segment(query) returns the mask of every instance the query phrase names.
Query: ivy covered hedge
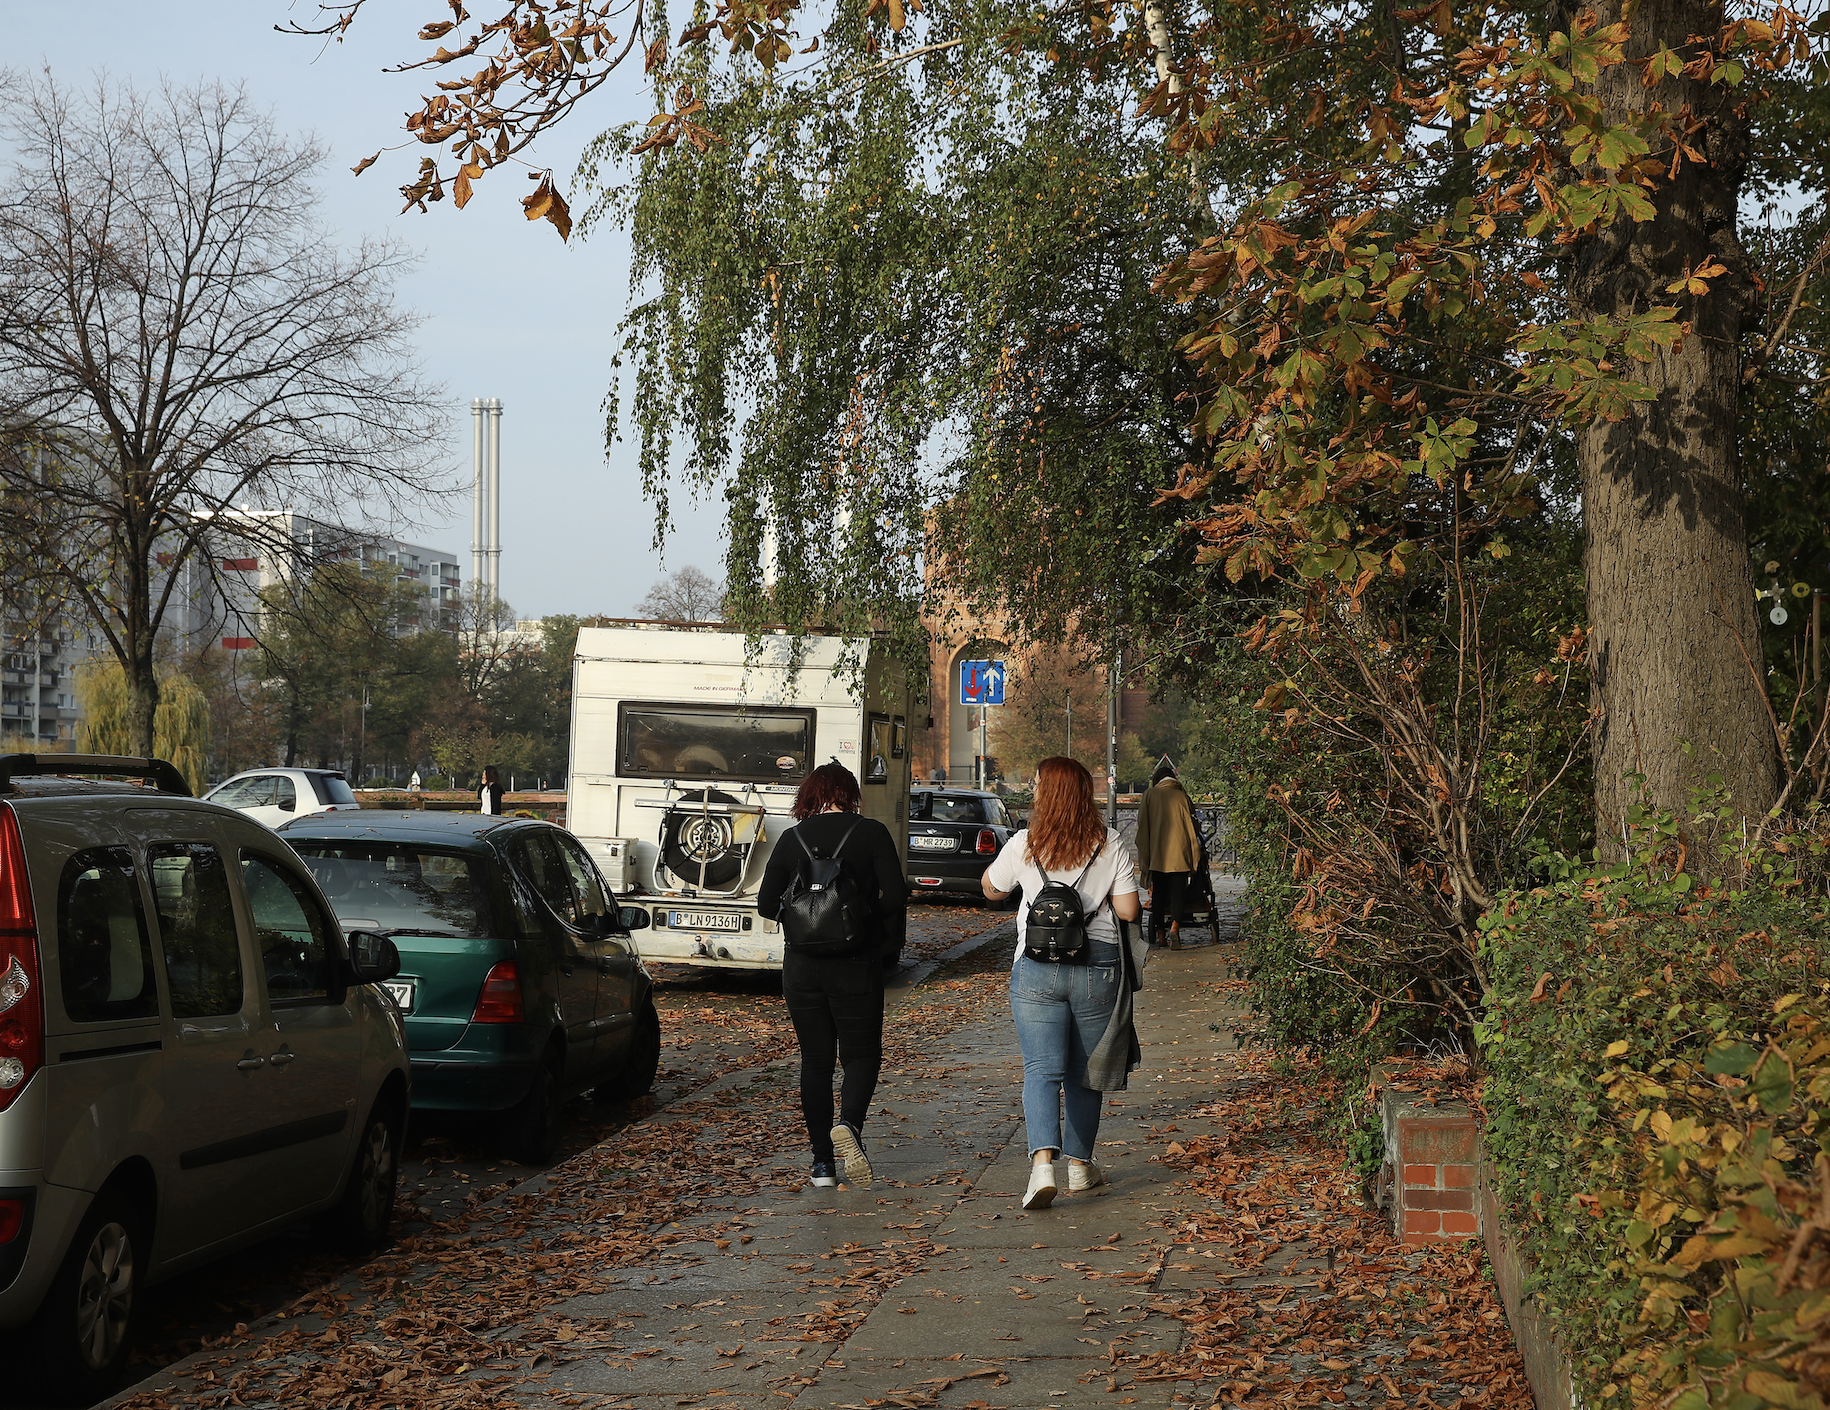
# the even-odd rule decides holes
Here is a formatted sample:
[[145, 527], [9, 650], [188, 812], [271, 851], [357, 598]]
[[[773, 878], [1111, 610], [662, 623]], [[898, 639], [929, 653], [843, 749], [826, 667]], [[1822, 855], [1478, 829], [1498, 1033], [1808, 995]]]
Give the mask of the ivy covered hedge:
[[1494, 979], [1483, 1037], [1488, 1152], [1499, 1169], [1497, 1193], [1536, 1273], [1532, 1290], [1560, 1329], [1588, 1404], [1696, 1410], [1823, 1410], [1830, 1393], [1830, 1049], [1830, 934], [1824, 901], [1782, 884], [1700, 896], [1687, 876], [1640, 864], [1511, 895], [1482, 922]]

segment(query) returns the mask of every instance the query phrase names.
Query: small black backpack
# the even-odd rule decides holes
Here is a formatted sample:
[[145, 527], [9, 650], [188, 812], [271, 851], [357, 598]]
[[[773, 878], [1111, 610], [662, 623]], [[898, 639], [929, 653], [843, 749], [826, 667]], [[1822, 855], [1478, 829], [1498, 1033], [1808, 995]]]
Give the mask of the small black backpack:
[[1078, 887], [1103, 849], [1103, 841], [1073, 883], [1052, 880], [1038, 868], [1043, 884], [1026, 910], [1024, 934], [1024, 954], [1040, 962], [1078, 964], [1087, 962], [1089, 954], [1088, 925], [1092, 917], [1086, 913]]
[[842, 872], [839, 855], [858, 823], [854, 822], [841, 838], [831, 857], [822, 857], [810, 848], [798, 827], [792, 830], [808, 858], [788, 884], [778, 915], [787, 948], [812, 956], [841, 956], [857, 950], [867, 937], [869, 910], [856, 882]]

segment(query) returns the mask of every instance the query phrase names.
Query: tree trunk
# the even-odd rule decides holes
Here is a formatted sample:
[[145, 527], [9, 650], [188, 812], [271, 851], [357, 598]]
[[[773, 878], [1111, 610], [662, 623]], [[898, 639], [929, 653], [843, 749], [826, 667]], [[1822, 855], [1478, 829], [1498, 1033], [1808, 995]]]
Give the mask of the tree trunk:
[[[1753, 306], [1753, 285], [1735, 227], [1748, 132], [1738, 90], [1679, 77], [1645, 87], [1639, 64], [1606, 68], [1595, 90], [1611, 123], [1653, 105], [1707, 120], [1688, 140], [1707, 160], [1690, 162], [1651, 191], [1655, 218], [1637, 223], [1623, 217], [1577, 241], [1569, 287], [1577, 314], [1619, 317], [1675, 302], [1691, 331], [1648, 364], [1623, 359], [1623, 374], [1658, 393], [1624, 421], [1593, 421], [1576, 433], [1584, 500], [1586, 578], [1594, 704], [1599, 714], [1595, 746], [1597, 835], [1605, 855], [1620, 855], [1625, 809], [1642, 798], [1682, 816], [1693, 786], [1720, 772], [1733, 794], [1737, 815], [1759, 816], [1777, 794], [1778, 752], [1757, 674], [1760, 651], [1736, 443], [1741, 340]], [[1641, 60], [1665, 44], [1690, 59], [1690, 36], [1716, 34], [1723, 22], [1722, 6], [1692, 0], [1656, 0], [1630, 7], [1611, 0], [1596, 8], [1602, 26], [1626, 18], [1632, 29], [1626, 57]], [[1702, 297], [1671, 294], [1666, 286], [1714, 260], [1726, 268]], [[1712, 875], [1717, 827], [1693, 839], [1691, 867], [1706, 879]], [[1670, 161], [1669, 142], [1656, 142], [1653, 155]], [[1624, 775], [1644, 775], [1644, 793]]]
[[300, 705], [300, 689], [296, 683], [289, 683], [288, 696], [286, 744], [284, 766], [292, 768], [297, 758], [298, 748]]
[[155, 719], [159, 701], [159, 687], [151, 655], [137, 656], [126, 664], [124, 672], [127, 700], [127, 719], [131, 755], [135, 757], [156, 757], [155, 742]]

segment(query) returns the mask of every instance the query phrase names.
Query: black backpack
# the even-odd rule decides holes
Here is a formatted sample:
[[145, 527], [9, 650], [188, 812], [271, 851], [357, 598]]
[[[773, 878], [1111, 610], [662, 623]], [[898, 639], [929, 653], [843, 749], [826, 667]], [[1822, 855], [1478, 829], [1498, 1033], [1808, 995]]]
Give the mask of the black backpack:
[[869, 910], [856, 882], [842, 872], [839, 854], [858, 824], [854, 822], [841, 838], [831, 857], [822, 857], [810, 848], [798, 827], [792, 830], [808, 858], [789, 883], [777, 916], [788, 948], [813, 957], [846, 955], [859, 948], [867, 938]]
[[1033, 960], [1051, 963], [1085, 964], [1089, 956], [1088, 925], [1091, 918], [1086, 912], [1077, 887], [1103, 849], [1103, 841], [1072, 884], [1051, 879], [1038, 868], [1043, 884], [1027, 908], [1024, 932], [1024, 953]]

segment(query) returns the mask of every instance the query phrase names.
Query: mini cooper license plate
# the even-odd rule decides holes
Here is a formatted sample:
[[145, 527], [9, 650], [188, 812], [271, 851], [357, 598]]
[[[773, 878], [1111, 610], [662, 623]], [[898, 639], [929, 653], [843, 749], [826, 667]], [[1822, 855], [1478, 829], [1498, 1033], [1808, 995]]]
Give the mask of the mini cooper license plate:
[[410, 980], [391, 980], [383, 982], [381, 987], [388, 992], [403, 1013], [410, 1013], [414, 1006], [416, 983]]
[[946, 836], [917, 836], [910, 837], [910, 844], [913, 849], [931, 851], [956, 850], [956, 839]]
[[742, 926], [742, 917], [735, 913], [710, 913], [674, 910], [669, 912], [669, 927], [676, 928], [740, 932]]

